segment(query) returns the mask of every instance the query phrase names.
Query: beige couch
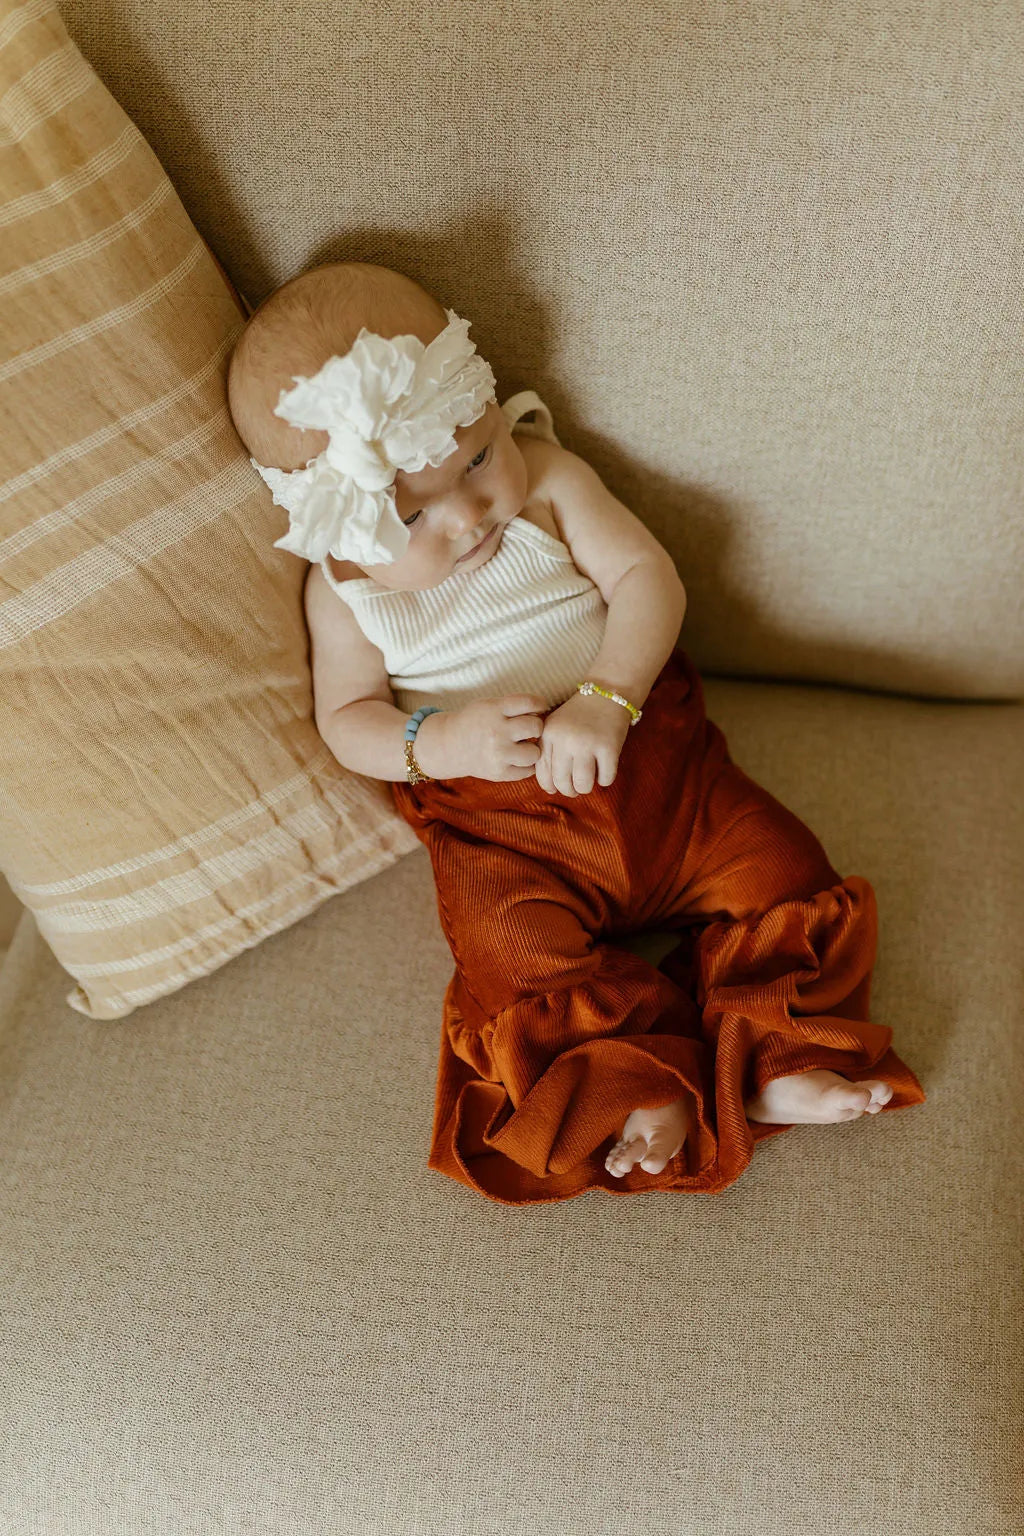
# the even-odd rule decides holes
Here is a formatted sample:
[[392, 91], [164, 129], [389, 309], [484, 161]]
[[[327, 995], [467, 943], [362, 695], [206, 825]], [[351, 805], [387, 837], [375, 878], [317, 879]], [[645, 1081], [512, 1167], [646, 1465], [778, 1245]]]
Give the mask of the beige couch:
[[[882, 922], [872, 1004], [929, 1095], [923, 1107], [845, 1126], [796, 1128], [761, 1145], [742, 1180], [719, 1197], [586, 1198], [520, 1209], [487, 1201], [426, 1168], [442, 994], [451, 970], [421, 847], [205, 978], [112, 1024], [70, 1011], [67, 979], [25, 914], [0, 971], [1, 1531], [6, 1536], [356, 1533], [360, 1536], [846, 1536], [1011, 1536], [1024, 1531], [1021, 1472], [1021, 1126], [1024, 708], [1019, 409], [1020, 56], [1013, 7], [859, 2], [848, 6], [604, 5], [377, 7], [313, 0], [253, 7], [66, 0], [68, 29], [159, 154], [192, 216], [250, 302], [313, 262], [347, 256], [406, 268], [481, 325], [505, 393], [532, 386], [551, 404], [562, 440], [585, 455], [675, 554], [691, 600], [681, 640], [706, 675], [708, 708], [743, 767], [813, 826], [838, 868], [873, 881]], [[648, 934], [631, 941], [656, 960], [668, 941]]]

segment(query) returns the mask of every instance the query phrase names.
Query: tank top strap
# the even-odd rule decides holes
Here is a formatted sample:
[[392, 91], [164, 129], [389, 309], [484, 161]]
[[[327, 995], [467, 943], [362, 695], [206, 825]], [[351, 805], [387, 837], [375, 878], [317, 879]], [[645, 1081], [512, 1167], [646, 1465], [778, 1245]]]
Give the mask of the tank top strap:
[[[552, 412], [533, 390], [524, 390], [509, 398], [501, 407], [510, 430], [540, 438], [561, 446], [554, 430]], [[534, 413], [534, 420], [529, 422], [520, 418]]]

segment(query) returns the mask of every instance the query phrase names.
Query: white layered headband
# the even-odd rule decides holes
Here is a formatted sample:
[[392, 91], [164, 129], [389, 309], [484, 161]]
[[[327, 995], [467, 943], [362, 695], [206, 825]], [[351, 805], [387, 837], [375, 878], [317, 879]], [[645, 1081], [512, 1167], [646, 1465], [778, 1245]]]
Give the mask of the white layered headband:
[[296, 427], [327, 431], [329, 445], [300, 471], [286, 472], [251, 461], [273, 493], [273, 501], [289, 512], [290, 530], [274, 544], [318, 564], [329, 554], [362, 565], [393, 562], [406, 552], [411, 532], [399, 518], [392, 487], [398, 468], [413, 474], [429, 464], [436, 468], [456, 449], [455, 428], [473, 423], [496, 397], [494, 372], [468, 339], [469, 322], [447, 309], [448, 325], [428, 346], [410, 334], [387, 339], [363, 329], [345, 357], [332, 356], [312, 378], [295, 377], [295, 388], [282, 390], [274, 413]]

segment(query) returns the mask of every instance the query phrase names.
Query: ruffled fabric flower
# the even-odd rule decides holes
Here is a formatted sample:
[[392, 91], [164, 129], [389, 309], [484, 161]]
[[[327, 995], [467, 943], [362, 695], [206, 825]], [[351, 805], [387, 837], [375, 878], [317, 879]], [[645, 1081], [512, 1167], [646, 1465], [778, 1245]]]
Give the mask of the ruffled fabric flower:
[[469, 322], [447, 309], [448, 326], [427, 346], [411, 334], [387, 339], [363, 329], [345, 357], [334, 356], [311, 378], [295, 376], [295, 387], [281, 393], [275, 413], [295, 427], [328, 432], [328, 446], [301, 470], [288, 472], [252, 463], [271, 490], [274, 502], [289, 512], [289, 531], [274, 544], [318, 564], [329, 554], [362, 565], [394, 562], [407, 550], [410, 534], [397, 513], [392, 483], [399, 468], [413, 474], [427, 466], [437, 467], [456, 449], [455, 428], [473, 423], [496, 397], [494, 374], [468, 337]]

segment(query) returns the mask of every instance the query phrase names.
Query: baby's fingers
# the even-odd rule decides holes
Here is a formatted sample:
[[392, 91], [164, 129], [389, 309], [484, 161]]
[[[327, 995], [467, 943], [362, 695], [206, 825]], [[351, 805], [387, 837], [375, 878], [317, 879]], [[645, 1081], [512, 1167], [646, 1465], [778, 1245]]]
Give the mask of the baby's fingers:
[[564, 752], [560, 753], [556, 747], [552, 752], [551, 776], [556, 790], [567, 797], [574, 798], [578, 792], [573, 785], [574, 759], [572, 755]]
[[508, 749], [508, 759], [510, 766], [534, 768], [540, 757], [540, 748], [536, 740], [526, 740], [515, 743]]
[[543, 722], [539, 715], [533, 714], [523, 714], [515, 717], [508, 728], [512, 741], [534, 740], [542, 737], [543, 727]]
[[574, 758], [571, 775], [572, 788], [579, 794], [588, 794], [593, 790], [596, 776], [597, 764], [595, 757], [591, 752]]
[[617, 756], [614, 752], [609, 750], [597, 753], [598, 770], [597, 783], [603, 787], [609, 787], [614, 781], [616, 776], [618, 761]]
[[500, 701], [500, 705], [504, 714], [509, 717], [524, 714], [545, 714], [548, 710], [547, 702], [541, 696], [525, 694], [515, 694], [502, 697]]

